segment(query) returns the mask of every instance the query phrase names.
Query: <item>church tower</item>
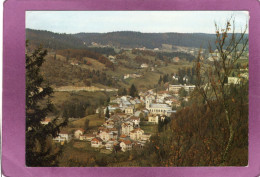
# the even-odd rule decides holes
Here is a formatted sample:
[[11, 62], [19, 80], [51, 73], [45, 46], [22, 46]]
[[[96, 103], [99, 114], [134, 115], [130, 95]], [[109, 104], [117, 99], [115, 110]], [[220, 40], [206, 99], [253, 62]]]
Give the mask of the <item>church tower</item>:
[[146, 109], [149, 109], [150, 107], [151, 101], [152, 103], [151, 99], [147, 98], [146, 99]]

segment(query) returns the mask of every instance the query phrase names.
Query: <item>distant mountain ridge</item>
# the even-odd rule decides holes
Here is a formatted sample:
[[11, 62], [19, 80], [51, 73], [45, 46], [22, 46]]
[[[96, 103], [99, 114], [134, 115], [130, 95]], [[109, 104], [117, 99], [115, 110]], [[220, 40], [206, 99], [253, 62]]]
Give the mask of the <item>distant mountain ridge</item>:
[[159, 48], [164, 44], [169, 44], [174, 46], [178, 46], [200, 48], [207, 48], [209, 42], [214, 46], [215, 34], [195, 33], [145, 33], [130, 31], [124, 31], [104, 33], [79, 33], [75, 34], [55, 33], [47, 31], [38, 30], [26, 29], [26, 38], [36, 45], [42, 44], [45, 48], [59, 49], [76, 48], [80, 49], [85, 48], [93, 42], [97, 43], [101, 45], [108, 45], [112, 46], [128, 48], [145, 47], [150, 49]]

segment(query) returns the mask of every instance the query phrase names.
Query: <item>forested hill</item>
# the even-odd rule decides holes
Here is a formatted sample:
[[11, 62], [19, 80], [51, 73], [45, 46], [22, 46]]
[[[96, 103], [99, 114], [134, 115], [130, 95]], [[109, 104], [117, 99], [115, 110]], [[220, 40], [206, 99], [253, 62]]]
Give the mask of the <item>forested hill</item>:
[[200, 48], [201, 45], [207, 47], [209, 41], [213, 42], [215, 38], [215, 34], [193, 33], [146, 33], [126, 31], [119, 32], [103, 33], [98, 34], [86, 33], [79, 33], [74, 35], [86, 42], [96, 42], [104, 45], [109, 44], [114, 46], [130, 48], [139, 47], [145, 47], [151, 49], [156, 48], [160, 48], [163, 44], [167, 44], [179, 46], [190, 47]]
[[26, 37], [32, 44], [39, 45], [43, 45], [43, 47], [55, 49], [80, 48], [85, 48], [93, 42], [103, 45], [109, 45], [119, 47], [133, 48], [138, 47], [144, 47], [152, 49], [155, 48], [160, 48], [163, 44], [167, 44], [179, 46], [200, 48], [200, 46], [207, 47], [209, 41], [213, 42], [215, 38], [215, 34], [193, 33], [145, 33], [126, 31], [119, 32], [101, 33], [81, 33], [75, 34], [55, 33], [47, 31], [38, 30], [26, 29]]

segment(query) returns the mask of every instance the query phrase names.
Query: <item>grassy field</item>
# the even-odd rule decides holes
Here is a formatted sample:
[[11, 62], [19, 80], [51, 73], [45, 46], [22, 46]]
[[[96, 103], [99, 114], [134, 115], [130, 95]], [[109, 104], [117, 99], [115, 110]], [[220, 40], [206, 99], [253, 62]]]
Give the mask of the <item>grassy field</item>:
[[64, 103], [64, 102], [75, 99], [82, 100], [88, 100], [92, 105], [96, 105], [99, 104], [100, 99], [104, 99], [104, 100], [113, 93], [103, 92], [100, 91], [96, 92], [78, 91], [80, 92], [54, 92], [53, 96], [51, 100], [57, 109], [61, 109]]
[[154, 124], [146, 122], [145, 123], [141, 123], [140, 127], [142, 128], [140, 129], [143, 129], [145, 133], [149, 133], [154, 134], [157, 132], [157, 126], [159, 125], [155, 124]]
[[91, 129], [96, 128], [103, 124], [105, 120], [104, 119], [103, 117], [101, 118], [98, 117], [98, 114], [93, 114], [95, 115], [90, 115], [85, 117], [72, 122], [68, 125], [71, 127], [84, 128], [84, 125], [87, 118], [89, 121], [89, 126]]

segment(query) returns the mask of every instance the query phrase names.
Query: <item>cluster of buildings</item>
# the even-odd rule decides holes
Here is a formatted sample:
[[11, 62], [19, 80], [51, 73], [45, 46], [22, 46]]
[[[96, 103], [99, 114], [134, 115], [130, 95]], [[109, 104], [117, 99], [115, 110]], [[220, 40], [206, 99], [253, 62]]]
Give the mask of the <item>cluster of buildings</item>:
[[105, 148], [112, 151], [115, 146], [120, 147], [120, 149], [124, 152], [128, 150], [130, 150], [134, 147], [142, 148], [145, 144], [150, 138], [151, 134], [146, 133], [141, 129], [140, 124], [140, 118], [132, 115], [127, 115], [122, 113], [120, 114], [116, 114], [110, 117], [109, 119], [105, 121], [103, 125], [99, 127], [97, 132], [96, 132], [95, 136], [91, 141], [91, 147], [96, 148]]
[[[108, 108], [110, 114], [110, 118], [106, 118], [103, 124], [95, 130], [90, 132], [86, 133], [84, 129], [74, 129], [74, 133], [69, 133], [65, 131], [60, 131], [59, 136], [53, 139], [54, 141], [63, 143], [75, 139], [82, 141], [86, 141], [90, 142], [92, 148], [104, 148], [108, 150], [112, 150], [116, 148], [120, 148], [124, 152], [130, 150], [135, 147], [139, 148], [143, 148], [146, 142], [148, 142], [151, 136], [151, 135], [143, 130], [140, 124], [141, 120], [141, 112], [143, 116], [143, 118], [146, 117], [147, 121], [154, 124], [158, 124], [160, 119], [162, 122], [166, 117], [170, 117], [176, 111], [172, 109], [172, 106], [180, 106], [180, 102], [177, 96], [172, 93], [177, 93], [180, 88], [183, 88], [189, 92], [193, 90], [195, 86], [177, 85], [170, 85], [168, 90], [156, 92], [152, 89], [145, 92], [140, 92], [139, 97], [134, 98], [128, 95], [123, 96], [119, 96], [114, 99], [110, 101], [109, 107], [104, 108], [104, 114]], [[44, 121], [41, 123], [45, 124], [48, 123]], [[50, 121], [47, 118], [46, 121]]]
[[[140, 99], [138, 98], [133, 98], [130, 96], [126, 95], [126, 96], [117, 97], [116, 99], [110, 101], [110, 105], [106, 108], [104, 109], [104, 113], [108, 107], [110, 113], [112, 113], [118, 110], [122, 111], [120, 112], [124, 112], [128, 115], [131, 115], [135, 113], [136, 108], [142, 103]], [[139, 116], [138, 114], [137, 116]]]
[[183, 89], [189, 93], [193, 91], [194, 90], [196, 86], [194, 85], [189, 85], [183, 84], [185, 85], [178, 84], [180, 85], [169, 85], [168, 89], [169, 91], [175, 93], [173, 94], [178, 94], [179, 90], [183, 88]]
[[137, 74], [133, 73], [134, 74], [126, 74], [124, 75], [124, 79], [133, 78], [138, 78], [142, 76], [141, 74]]

